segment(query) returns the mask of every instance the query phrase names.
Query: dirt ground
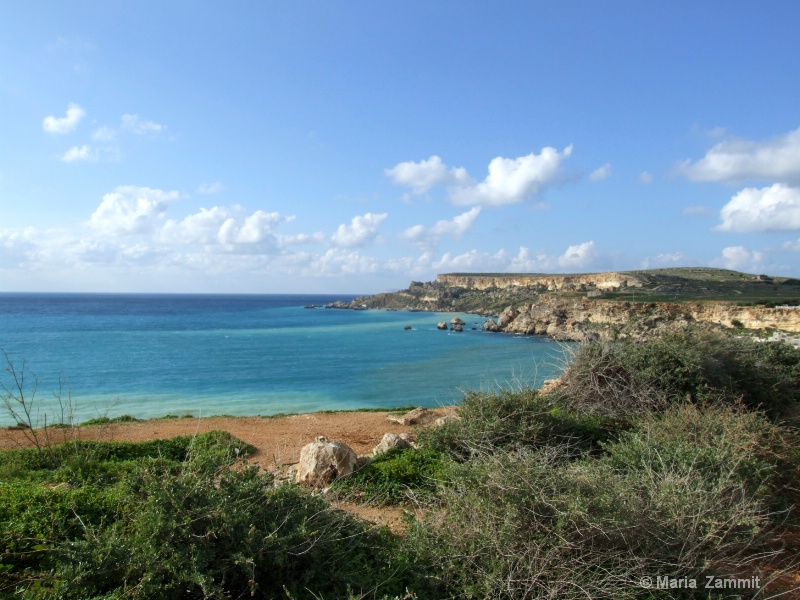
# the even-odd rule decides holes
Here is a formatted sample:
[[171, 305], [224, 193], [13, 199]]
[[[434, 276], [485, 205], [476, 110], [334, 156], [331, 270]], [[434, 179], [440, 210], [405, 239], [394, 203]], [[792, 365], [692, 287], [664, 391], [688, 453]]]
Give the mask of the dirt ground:
[[[141, 441], [202, 433], [213, 430], [223, 430], [254, 446], [257, 450], [248, 459], [251, 464], [257, 464], [267, 471], [284, 471], [287, 466], [298, 462], [301, 448], [321, 435], [346, 443], [359, 455], [369, 454], [386, 433], [414, 433], [415, 426], [405, 426], [389, 421], [387, 417], [398, 413], [382, 412], [336, 412], [302, 414], [277, 417], [221, 417], [157, 420], [79, 427], [74, 430], [51, 429], [49, 433], [53, 442], [57, 443], [75, 435], [82, 439], [125, 441]], [[379, 508], [343, 502], [334, 505], [370, 521], [397, 529], [402, 521], [403, 511], [397, 508]], [[31, 432], [4, 428], [0, 433], [0, 449], [12, 449], [31, 445], [26, 437]], [[440, 417], [450, 412], [450, 408], [431, 409]]]

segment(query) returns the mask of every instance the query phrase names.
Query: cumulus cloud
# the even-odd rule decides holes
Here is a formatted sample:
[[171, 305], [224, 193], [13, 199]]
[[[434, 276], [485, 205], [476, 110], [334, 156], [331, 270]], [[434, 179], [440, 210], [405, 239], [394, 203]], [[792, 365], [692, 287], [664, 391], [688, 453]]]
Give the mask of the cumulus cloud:
[[694, 181], [709, 181], [736, 182], [748, 179], [800, 181], [800, 128], [767, 141], [753, 141], [741, 139], [728, 139], [714, 146], [700, 159], [693, 163], [689, 159], [678, 165], [678, 171]]
[[350, 224], [341, 224], [331, 238], [331, 242], [336, 246], [341, 247], [351, 247], [362, 246], [374, 240], [377, 235], [380, 224], [384, 222], [389, 215], [386, 213], [379, 214], [367, 213], [364, 215], [353, 217]]
[[71, 148], [61, 156], [60, 160], [64, 162], [95, 162], [98, 158], [97, 153], [91, 149], [87, 144], [79, 147], [76, 146]]
[[225, 222], [232, 217], [229, 210], [215, 206], [209, 209], [201, 208], [197, 213], [190, 215], [179, 221], [169, 220], [165, 222], [159, 234], [159, 240], [163, 243], [173, 245], [214, 244], [217, 240], [220, 229]]
[[779, 182], [769, 187], [761, 188], [746, 188], [737, 193], [721, 210], [720, 214], [721, 222], [715, 229], [719, 231], [754, 232], [796, 230], [800, 229], [800, 188], [790, 187]]
[[43, 120], [42, 126], [45, 132], [53, 134], [64, 134], [73, 131], [86, 114], [83, 108], [75, 103], [69, 103], [65, 117], [46, 116]]
[[429, 159], [418, 162], [402, 162], [389, 169], [385, 169], [384, 173], [396, 184], [410, 187], [414, 194], [421, 194], [438, 185], [447, 184], [460, 184], [469, 182], [469, 177], [465, 169], [447, 167], [439, 156], [433, 155]]
[[565, 252], [558, 259], [558, 265], [563, 268], [578, 269], [589, 268], [595, 263], [598, 257], [598, 252], [594, 241], [589, 241], [580, 244], [569, 246]]
[[455, 217], [451, 220], [440, 220], [434, 226], [427, 228], [422, 225], [416, 225], [407, 229], [400, 234], [400, 237], [418, 244], [426, 245], [438, 243], [442, 236], [447, 236], [459, 239], [472, 227], [481, 210], [482, 209], [477, 206]]
[[162, 218], [169, 204], [179, 199], [179, 193], [175, 191], [164, 191], [145, 187], [127, 186], [119, 186], [112, 192], [105, 194], [100, 204], [90, 218], [89, 223], [95, 230], [102, 234], [113, 235], [121, 235], [147, 232]]
[[611, 163], [606, 163], [600, 167], [596, 169], [588, 176], [591, 181], [600, 181], [608, 178], [611, 174]]
[[218, 194], [224, 190], [223, 184], [219, 181], [214, 181], [216, 182], [208, 183], [204, 182], [199, 185], [197, 190], [200, 194], [209, 195]]
[[164, 126], [155, 122], [141, 118], [138, 114], [123, 114], [121, 120], [121, 125], [122, 129], [131, 133], [138, 135], [142, 135], [150, 133], [161, 133], [165, 128]]
[[454, 189], [450, 198], [457, 204], [493, 205], [495, 206], [519, 203], [538, 194], [548, 185], [556, 181], [559, 176], [563, 161], [572, 154], [573, 147], [570, 145], [561, 152], [551, 147], [544, 147], [539, 154], [532, 153], [515, 159], [496, 157], [489, 164], [489, 173], [483, 181], [473, 186], [464, 186]]
[[113, 142], [116, 138], [116, 132], [111, 128], [107, 126], [101, 126], [94, 131], [91, 136], [94, 141], [104, 143]]
[[711, 261], [710, 265], [723, 268], [740, 271], [751, 272], [759, 270], [762, 266], [765, 253], [757, 251], [751, 251], [742, 246], [731, 246], [723, 249], [721, 256]]

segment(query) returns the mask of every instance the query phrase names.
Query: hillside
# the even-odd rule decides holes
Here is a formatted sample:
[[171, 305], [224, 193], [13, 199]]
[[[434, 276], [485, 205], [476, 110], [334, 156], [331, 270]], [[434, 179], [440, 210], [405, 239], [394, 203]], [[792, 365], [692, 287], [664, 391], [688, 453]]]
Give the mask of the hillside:
[[435, 311], [458, 311], [500, 316], [499, 321], [487, 321], [486, 328], [495, 331], [548, 335], [556, 339], [579, 340], [600, 336], [605, 337], [632, 328], [635, 333], [671, 324], [697, 321], [724, 327], [767, 331], [775, 329], [800, 334], [800, 285], [800, 279], [752, 274], [713, 268], [675, 268], [640, 271], [572, 274], [563, 275], [547, 274], [458, 273], [442, 274], [433, 282], [412, 282], [406, 290], [357, 298], [350, 303], [337, 303], [332, 307]]

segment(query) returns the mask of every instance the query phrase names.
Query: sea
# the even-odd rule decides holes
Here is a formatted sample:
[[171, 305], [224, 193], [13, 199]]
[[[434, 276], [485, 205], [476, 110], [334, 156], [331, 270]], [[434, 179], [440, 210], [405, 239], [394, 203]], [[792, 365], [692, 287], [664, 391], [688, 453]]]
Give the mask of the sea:
[[[458, 404], [469, 390], [492, 391], [542, 386], [543, 381], [560, 375], [569, 359], [571, 347], [539, 337], [482, 332], [483, 317], [471, 314], [401, 311], [324, 309], [324, 305], [336, 300], [350, 301], [354, 296], [306, 295], [223, 295], [0, 293], [0, 343], [4, 392], [19, 395], [20, 387], [39, 425], [70, 419], [79, 423], [92, 418], [131, 415], [140, 419], [171, 415], [200, 417], [218, 415], [247, 416], [405, 406], [437, 406]], [[462, 332], [437, 330], [437, 323], [458, 317], [467, 323]], [[14, 425], [14, 418], [0, 405], [0, 426]], [[14, 377], [25, 379], [17, 386]]]

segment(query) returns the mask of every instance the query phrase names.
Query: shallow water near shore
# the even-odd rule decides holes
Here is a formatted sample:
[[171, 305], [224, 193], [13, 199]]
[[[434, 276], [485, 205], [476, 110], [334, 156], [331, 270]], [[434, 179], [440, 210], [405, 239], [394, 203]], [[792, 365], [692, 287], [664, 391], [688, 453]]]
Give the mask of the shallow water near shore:
[[[0, 293], [0, 347], [19, 371], [23, 363], [38, 380], [36, 399], [41, 411], [47, 406], [48, 422], [59, 417], [53, 393], [59, 390], [59, 377], [64, 378], [63, 399], [70, 391], [77, 421], [102, 416], [129, 414], [142, 419], [169, 414], [203, 416], [224, 414], [238, 416], [415, 405], [435, 406], [459, 403], [465, 390], [534, 387], [561, 373], [567, 354], [566, 346], [541, 338], [488, 333], [479, 330], [485, 318], [469, 314], [303, 308], [351, 298], [344, 296], [270, 295], [122, 295], [100, 294], [22, 294]], [[436, 330], [437, 321], [449, 321], [457, 315], [467, 323], [461, 333]], [[14, 423], [6, 413], [0, 415], [0, 425]], [[34, 382], [30, 375], [27, 382], [29, 396]], [[6, 372], [4, 384], [11, 383]]]

